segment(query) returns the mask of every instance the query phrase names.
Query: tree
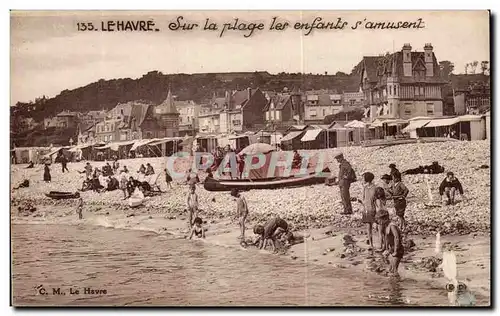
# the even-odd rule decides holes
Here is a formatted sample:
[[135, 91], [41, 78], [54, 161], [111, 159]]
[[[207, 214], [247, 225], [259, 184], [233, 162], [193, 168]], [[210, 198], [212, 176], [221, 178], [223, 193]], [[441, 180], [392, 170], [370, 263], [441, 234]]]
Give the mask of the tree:
[[470, 65], [471, 64], [467, 63], [465, 65], [465, 75], [469, 74], [468, 73], [468, 70]]
[[488, 70], [489, 66], [489, 61], [482, 61], [481, 64], [481, 70], [483, 75], [485, 75]]
[[470, 63], [471, 70], [472, 74], [475, 74], [476, 69], [478, 65], [478, 61], [474, 61]]
[[340, 77], [344, 77], [348, 76], [346, 73], [339, 71], [334, 75]]
[[440, 62], [439, 61], [439, 66], [441, 74], [444, 78], [448, 78], [453, 72], [454, 68], [454, 64], [451, 62], [447, 60], [445, 60]]

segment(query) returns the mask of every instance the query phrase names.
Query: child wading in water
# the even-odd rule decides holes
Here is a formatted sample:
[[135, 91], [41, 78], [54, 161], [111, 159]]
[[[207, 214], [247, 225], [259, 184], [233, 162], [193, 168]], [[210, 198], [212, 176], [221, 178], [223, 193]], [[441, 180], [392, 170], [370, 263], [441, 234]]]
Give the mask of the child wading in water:
[[202, 225], [203, 221], [202, 220], [200, 217], [196, 217], [194, 220], [194, 225], [192, 229], [191, 228], [191, 233], [189, 237], [189, 239], [192, 239], [193, 235], [194, 235], [199, 238], [205, 238], [205, 231]]
[[363, 190], [363, 195], [362, 202], [364, 207], [364, 211], [362, 215], [362, 221], [367, 224], [368, 234], [368, 238], [367, 242], [370, 247], [373, 247], [373, 235], [372, 237], [373, 224], [375, 223], [376, 207], [376, 197], [375, 195], [376, 187], [373, 183], [374, 177], [373, 173], [369, 172], [365, 172], [363, 176], [365, 184]]
[[193, 217], [197, 214], [198, 208], [198, 197], [195, 191], [196, 191], [196, 187], [195, 185], [191, 185], [187, 200], [187, 204], [189, 215], [189, 228], [192, 228], [193, 222]]
[[401, 176], [395, 175], [393, 179], [394, 182], [392, 190], [392, 195], [394, 200], [394, 204], [395, 212], [399, 220], [399, 227], [403, 233], [406, 229], [406, 222], [404, 217], [407, 203], [406, 202], [406, 198], [409, 192], [407, 188], [401, 181]]
[[[376, 214], [387, 212], [386, 201], [386, 197], [384, 188], [378, 186], [375, 190], [375, 199]], [[381, 245], [379, 251], [382, 252], [384, 251], [385, 239], [385, 234], [383, 229], [382, 229], [379, 224], [378, 230], [380, 245]]]
[[237, 206], [237, 215], [239, 226], [240, 226], [241, 234], [238, 238], [239, 239], [244, 240], [245, 236], [245, 225], [246, 219], [248, 215], [248, 208], [247, 203], [245, 199], [240, 193], [237, 189], [232, 189], [231, 193], [231, 197], [232, 196], [236, 198]]
[[83, 208], [83, 199], [80, 197], [78, 201], [77, 212], [78, 215], [80, 220], [83, 219], [83, 214], [82, 216]]
[[384, 255], [388, 257], [390, 265], [389, 268], [389, 273], [397, 277], [399, 264], [403, 256], [404, 252], [404, 248], [402, 244], [401, 231], [397, 225], [390, 221], [389, 214], [386, 210], [381, 210], [377, 215], [377, 219], [381, 230], [384, 231], [384, 246], [383, 244]]

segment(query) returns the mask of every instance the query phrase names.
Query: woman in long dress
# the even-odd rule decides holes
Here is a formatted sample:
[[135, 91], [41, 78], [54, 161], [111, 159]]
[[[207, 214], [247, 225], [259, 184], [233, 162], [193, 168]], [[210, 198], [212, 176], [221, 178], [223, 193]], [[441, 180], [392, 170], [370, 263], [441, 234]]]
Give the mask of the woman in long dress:
[[51, 178], [50, 169], [48, 164], [45, 164], [44, 171], [43, 180], [48, 183], [49, 182], [51, 182]]

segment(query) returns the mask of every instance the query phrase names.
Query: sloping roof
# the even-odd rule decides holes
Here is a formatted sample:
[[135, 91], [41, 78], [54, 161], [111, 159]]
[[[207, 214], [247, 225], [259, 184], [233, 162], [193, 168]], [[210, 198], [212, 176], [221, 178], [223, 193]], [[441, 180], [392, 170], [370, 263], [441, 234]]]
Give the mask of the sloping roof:
[[270, 109], [271, 103], [274, 103], [274, 108], [277, 110], [283, 110], [288, 102], [290, 101], [290, 95], [276, 95], [272, 97], [266, 105], [263, 111], [266, 111]]
[[177, 114], [178, 112], [175, 105], [174, 100], [172, 96], [170, 89], [167, 96], [167, 98], [157, 107], [162, 109], [162, 113], [171, 114]]
[[[367, 56], [363, 57], [363, 69], [366, 71], [369, 83], [378, 81], [379, 77], [385, 74], [391, 74], [395, 70], [397, 76], [405, 82], [412, 82], [414, 81], [413, 77], [404, 77], [403, 64], [403, 51], [399, 51], [392, 54], [388, 54], [384, 56]], [[412, 69], [425, 69], [425, 52], [420, 51], [412, 51], [411, 54]], [[433, 65], [433, 76], [422, 78], [424, 81], [441, 82], [439, 65], [435, 56], [434, 52], [432, 53]]]
[[225, 106], [226, 102], [226, 98], [224, 97], [217, 97], [212, 100], [212, 104], [216, 104], [218, 108], [223, 108]]
[[261, 91], [259, 90], [261, 89], [257, 88], [255, 89], [251, 89], [250, 96], [249, 98], [249, 96], [248, 89], [236, 91], [231, 95], [231, 106], [235, 106], [240, 105], [238, 106], [244, 107], [249, 100], [249, 99], [253, 97], [258, 90]]
[[383, 59], [383, 56], [367, 56], [363, 57], [363, 68], [366, 72], [367, 76], [369, 82], [376, 82], [378, 79], [377, 74], [377, 70], [379, 63], [379, 61]]

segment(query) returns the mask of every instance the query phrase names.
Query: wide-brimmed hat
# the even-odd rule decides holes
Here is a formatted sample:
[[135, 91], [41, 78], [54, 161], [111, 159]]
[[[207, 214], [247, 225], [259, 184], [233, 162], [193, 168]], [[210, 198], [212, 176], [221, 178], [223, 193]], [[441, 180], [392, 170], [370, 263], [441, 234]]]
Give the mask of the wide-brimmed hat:
[[392, 162], [389, 166], [389, 168], [396, 168], [396, 165], [393, 163]]
[[389, 175], [385, 174], [380, 178], [383, 180], [392, 180], [392, 177]]

